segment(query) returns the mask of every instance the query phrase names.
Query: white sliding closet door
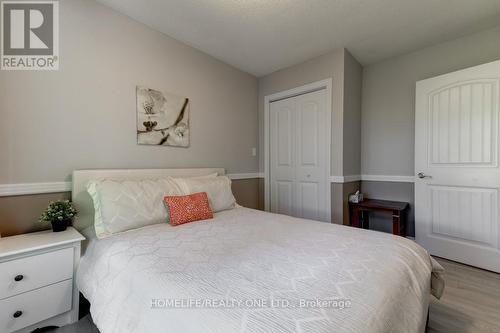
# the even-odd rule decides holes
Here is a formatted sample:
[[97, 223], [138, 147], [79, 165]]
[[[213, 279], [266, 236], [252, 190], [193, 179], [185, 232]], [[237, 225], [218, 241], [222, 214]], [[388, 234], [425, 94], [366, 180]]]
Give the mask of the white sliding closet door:
[[326, 92], [325, 89], [273, 102], [270, 105], [270, 207], [272, 212], [322, 221], [329, 221], [330, 217], [327, 202], [329, 186], [326, 156], [324, 152], [330, 144], [327, 139]]

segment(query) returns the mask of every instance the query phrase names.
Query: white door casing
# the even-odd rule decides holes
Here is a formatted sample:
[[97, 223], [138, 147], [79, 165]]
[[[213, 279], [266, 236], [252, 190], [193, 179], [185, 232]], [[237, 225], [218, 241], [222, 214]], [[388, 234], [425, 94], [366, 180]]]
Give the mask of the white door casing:
[[499, 207], [500, 169], [498, 164], [499, 136], [500, 61], [497, 61], [417, 82], [416, 89], [415, 152], [415, 170], [417, 174], [415, 185], [415, 221], [416, 241], [428, 250], [431, 254], [498, 272], [500, 272], [500, 220]]
[[270, 211], [305, 218], [324, 221], [330, 221], [330, 212], [327, 204], [329, 189], [329, 171], [325, 154], [330, 145], [327, 136], [327, 126], [326, 89], [315, 91], [272, 102], [270, 104]]

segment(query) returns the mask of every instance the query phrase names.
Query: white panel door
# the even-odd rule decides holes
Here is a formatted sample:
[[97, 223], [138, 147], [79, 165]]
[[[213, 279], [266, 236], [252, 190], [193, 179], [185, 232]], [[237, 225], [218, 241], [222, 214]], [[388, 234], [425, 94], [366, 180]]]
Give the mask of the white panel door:
[[270, 185], [271, 211], [298, 217], [324, 221], [330, 221], [330, 213], [327, 207], [327, 192], [329, 188], [327, 165], [325, 151], [329, 145], [325, 124], [327, 120], [326, 109], [326, 90], [320, 90], [270, 103]]
[[500, 272], [500, 225], [499, 202], [500, 172], [498, 162], [499, 140], [499, 115], [500, 61], [497, 61], [417, 82], [416, 91], [415, 166], [417, 174], [415, 189], [415, 219], [416, 241], [426, 248], [431, 254], [498, 272]]
[[294, 216], [296, 216], [296, 208], [294, 202], [296, 201], [295, 184], [296, 169], [295, 138], [295, 118], [297, 106], [295, 98], [290, 98], [271, 103], [270, 108], [270, 161], [271, 165], [270, 174], [270, 195], [271, 211], [277, 213]]

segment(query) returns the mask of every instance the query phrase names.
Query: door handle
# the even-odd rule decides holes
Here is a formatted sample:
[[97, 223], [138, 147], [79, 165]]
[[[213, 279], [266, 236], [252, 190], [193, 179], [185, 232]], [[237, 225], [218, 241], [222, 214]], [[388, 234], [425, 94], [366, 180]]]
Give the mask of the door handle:
[[420, 172], [416, 175], [421, 179], [428, 178], [432, 178], [432, 176], [424, 174], [423, 172]]

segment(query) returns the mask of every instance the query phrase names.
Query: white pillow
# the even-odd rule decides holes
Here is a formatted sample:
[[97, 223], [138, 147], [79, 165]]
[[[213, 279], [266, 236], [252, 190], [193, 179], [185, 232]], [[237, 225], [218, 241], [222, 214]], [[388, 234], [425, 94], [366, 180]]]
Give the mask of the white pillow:
[[163, 202], [164, 196], [171, 195], [182, 195], [183, 193], [178, 185], [170, 176], [166, 178], [145, 180], [114, 180], [110, 179], [91, 181], [87, 186], [87, 190], [94, 202], [95, 215], [94, 224], [97, 237], [101, 239], [117, 233], [153, 224], [166, 223], [168, 217]]
[[225, 176], [219, 176], [212, 178], [176, 178], [174, 179], [182, 190], [184, 195], [202, 192], [206, 192], [212, 209], [215, 212], [231, 209], [235, 207], [236, 202], [231, 189], [231, 180]]

